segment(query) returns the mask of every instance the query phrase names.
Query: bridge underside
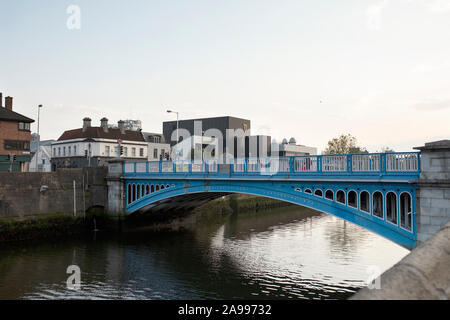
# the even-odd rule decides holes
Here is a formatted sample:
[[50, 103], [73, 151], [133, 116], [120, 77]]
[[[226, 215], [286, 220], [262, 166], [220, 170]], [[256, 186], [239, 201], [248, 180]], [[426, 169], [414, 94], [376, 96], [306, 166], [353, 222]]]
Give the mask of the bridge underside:
[[161, 213], [168, 211], [187, 211], [192, 210], [199, 206], [203, 205], [205, 203], [210, 201], [230, 194], [231, 193], [215, 192], [206, 192], [204, 193], [185, 194], [169, 198], [161, 199], [144, 206], [136, 211], [139, 212], [144, 213], [152, 213], [156, 212]]
[[338, 217], [372, 231], [410, 249], [416, 247], [416, 192], [417, 186], [411, 183], [398, 181], [365, 181], [344, 182], [338, 181], [277, 181], [214, 179], [164, 179], [160, 178], [144, 179], [135, 178], [126, 180], [126, 209], [127, 213], [145, 212], [189, 210], [209, 201], [233, 193], [238, 193], [256, 195], [280, 200], [306, 207]]

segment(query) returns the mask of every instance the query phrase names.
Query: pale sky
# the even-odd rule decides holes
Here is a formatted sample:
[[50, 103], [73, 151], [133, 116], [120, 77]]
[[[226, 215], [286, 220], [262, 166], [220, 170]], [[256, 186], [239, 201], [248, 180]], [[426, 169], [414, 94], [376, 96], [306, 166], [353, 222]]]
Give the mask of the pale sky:
[[[299, 143], [324, 149], [330, 139], [348, 132], [356, 137], [360, 145], [375, 153], [384, 145], [403, 152], [430, 141], [450, 138], [450, 0], [350, 0], [346, 1], [220, 0], [211, 1], [87, 0], [56, 1], [52, 0], [0, 0], [0, 92], [14, 97], [14, 110], [37, 120], [37, 105], [42, 103], [40, 131], [42, 139], [56, 139], [66, 130], [82, 127], [82, 118], [89, 116], [97, 127], [104, 116], [114, 123], [121, 119], [141, 119], [144, 131], [162, 132], [162, 121], [175, 120], [175, 115], [165, 113], [169, 108], [180, 112], [181, 119], [227, 115], [251, 119], [252, 134], [268, 134], [277, 139], [295, 137]], [[74, 11], [66, 12], [71, 4], [80, 8], [79, 30], [74, 23]]]

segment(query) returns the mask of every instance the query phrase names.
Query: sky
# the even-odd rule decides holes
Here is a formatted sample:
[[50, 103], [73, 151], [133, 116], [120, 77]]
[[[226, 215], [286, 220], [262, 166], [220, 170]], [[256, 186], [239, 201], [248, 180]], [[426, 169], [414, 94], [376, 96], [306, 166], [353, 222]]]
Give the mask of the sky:
[[[91, 117], [93, 125], [100, 126], [100, 118], [107, 117], [111, 123], [127, 119], [142, 120], [144, 131], [162, 132], [162, 121], [176, 120], [176, 115], [166, 113], [167, 109], [178, 111], [181, 119], [230, 115], [251, 120], [251, 134], [268, 134], [280, 142], [284, 138], [295, 137], [298, 143], [324, 150], [329, 140], [342, 134], [350, 134], [356, 137], [359, 144], [373, 153], [387, 146], [397, 151], [408, 151], [427, 142], [450, 138], [450, 0], [325, 0], [317, 1], [257, 0], [172, 0], [168, 1], [134, 0], [127, 1], [111, 0], [39, 0], [0, 0], [0, 91], [4, 96], [13, 96], [15, 111], [37, 120], [37, 105], [43, 104], [40, 115], [41, 140], [56, 139], [66, 130], [80, 128], [84, 117]], [[37, 121], [32, 126], [32, 132], [37, 128]]]

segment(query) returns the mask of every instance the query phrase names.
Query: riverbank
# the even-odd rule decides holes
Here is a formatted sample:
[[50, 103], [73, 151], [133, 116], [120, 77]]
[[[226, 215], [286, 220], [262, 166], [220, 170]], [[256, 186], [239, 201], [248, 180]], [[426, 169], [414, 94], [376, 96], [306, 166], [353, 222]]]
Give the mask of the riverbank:
[[258, 211], [290, 206], [292, 205], [282, 201], [260, 197], [241, 195], [232, 195], [211, 201], [197, 208], [190, 212], [143, 215], [138, 214], [127, 216], [123, 215], [119, 216], [106, 213], [99, 209], [95, 209], [80, 216], [75, 217], [71, 215], [62, 213], [34, 216], [21, 219], [15, 218], [0, 218], [0, 242], [61, 238], [64, 238], [80, 234], [90, 233], [97, 229], [103, 232], [115, 233], [136, 231], [145, 229], [151, 231], [175, 231], [194, 228], [198, 220], [210, 215], [217, 217], [252, 211]]

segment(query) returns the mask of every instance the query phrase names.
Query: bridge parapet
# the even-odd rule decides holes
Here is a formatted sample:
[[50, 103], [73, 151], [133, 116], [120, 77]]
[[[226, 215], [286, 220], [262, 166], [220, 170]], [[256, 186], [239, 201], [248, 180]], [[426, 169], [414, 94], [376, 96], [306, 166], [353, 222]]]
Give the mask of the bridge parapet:
[[232, 159], [230, 164], [219, 164], [217, 159], [193, 160], [134, 162], [128, 162], [124, 163], [123, 171], [125, 176], [146, 175], [168, 175], [210, 177], [225, 177], [260, 176], [266, 179], [271, 176], [281, 178], [322, 178], [327, 176], [339, 179], [390, 179], [413, 180], [418, 179], [420, 172], [420, 152], [404, 152], [399, 153], [352, 154], [338, 155], [323, 155], [305, 156], [252, 158]]

